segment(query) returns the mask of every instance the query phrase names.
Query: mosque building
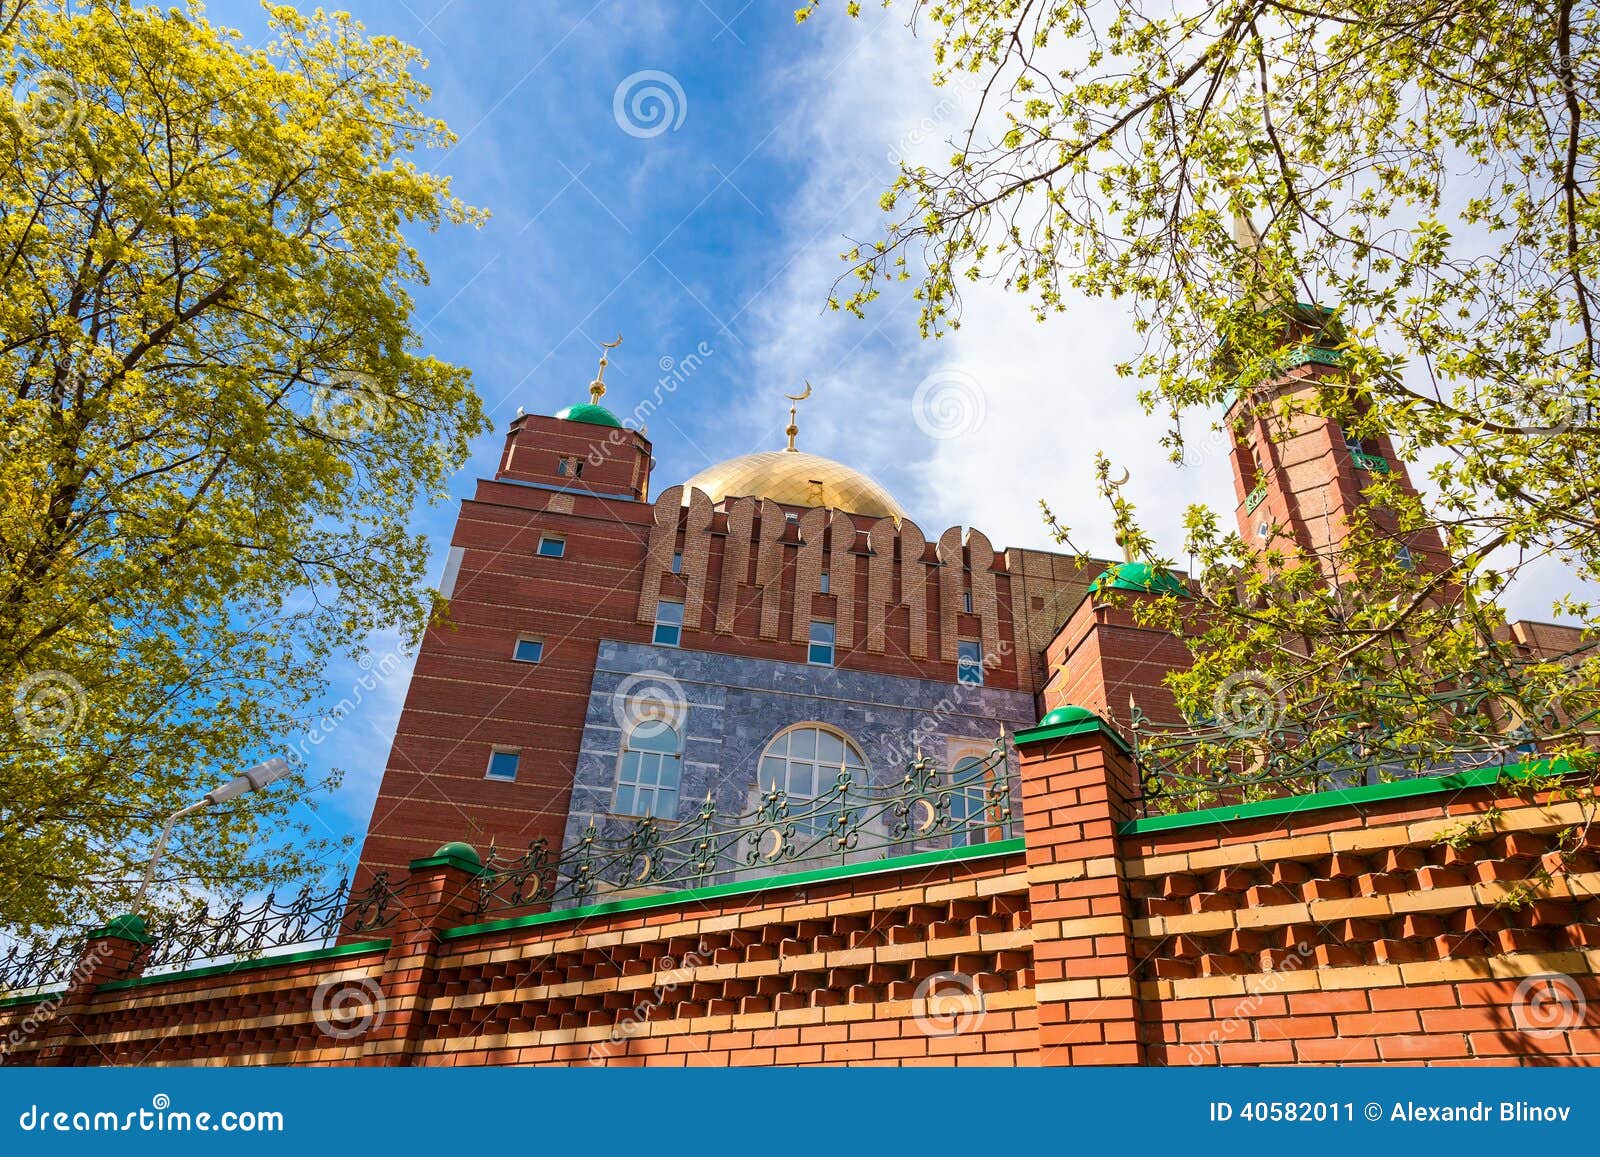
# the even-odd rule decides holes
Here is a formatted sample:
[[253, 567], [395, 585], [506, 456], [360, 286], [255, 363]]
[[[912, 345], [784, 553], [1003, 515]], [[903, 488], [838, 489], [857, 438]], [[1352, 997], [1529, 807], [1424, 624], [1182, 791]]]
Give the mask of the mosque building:
[[[1162, 678], [1190, 661], [1182, 639], [1136, 623], [1129, 599], [1188, 594], [1184, 577], [1134, 562], [1086, 562], [1077, 555], [996, 545], [977, 527], [926, 533], [884, 487], [858, 469], [799, 449], [792, 405], [786, 446], [736, 457], [652, 492], [651, 442], [605, 406], [604, 355], [587, 403], [512, 421], [497, 469], [461, 507], [442, 584], [449, 619], [425, 634], [362, 851], [361, 873], [403, 873], [419, 852], [458, 839], [481, 849], [572, 848], [591, 829], [609, 833], [648, 817], [664, 828], [704, 813], [747, 815], [771, 789], [802, 805], [845, 777], [857, 784], [892, 786], [917, 759], [953, 784], [945, 843], [1004, 838], [1008, 817], [986, 822], [999, 739], [1068, 703], [1125, 725], [1133, 701], [1148, 720], [1180, 722]], [[1287, 432], [1237, 422], [1231, 458], [1241, 533], [1287, 540], [1317, 558], [1332, 559], [1368, 478], [1380, 471], [1412, 485], [1387, 436], [1356, 443], [1332, 421], [1303, 414]], [[1305, 342], [1283, 357], [1280, 376], [1258, 388], [1277, 398], [1338, 371], [1334, 352]], [[1447, 564], [1437, 533], [1389, 528], [1403, 564], [1434, 569]], [[1517, 622], [1513, 638], [1539, 652], [1571, 645], [1568, 629]]]

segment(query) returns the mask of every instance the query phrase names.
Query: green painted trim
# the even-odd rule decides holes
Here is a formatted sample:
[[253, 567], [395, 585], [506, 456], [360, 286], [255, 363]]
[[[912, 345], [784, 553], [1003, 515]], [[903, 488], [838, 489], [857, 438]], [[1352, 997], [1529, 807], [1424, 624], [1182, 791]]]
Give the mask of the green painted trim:
[[1022, 837], [963, 847], [943, 849], [857, 864], [844, 865], [755, 880], [625, 899], [576, 908], [495, 920], [448, 929], [440, 933], [441, 940], [452, 940], [480, 934], [662, 907], [678, 906], [699, 901], [935, 865], [1011, 855], [1026, 850]]
[[1383, 784], [1349, 788], [1128, 821], [1119, 825], [1119, 834], [1129, 835], [1172, 830], [1346, 806], [1361, 806], [1393, 800], [1453, 792], [1468, 788], [1492, 786], [1502, 780], [1567, 774], [1574, 770], [1565, 759], [1531, 761], [1500, 767], [1479, 768], [1440, 777], [1422, 777]]
[[1097, 717], [1072, 723], [1057, 725], [1038, 726], [1017, 731], [1013, 737], [1013, 742], [1016, 746], [1099, 731], [1109, 738], [1125, 753], [1132, 754], [1132, 748], [1117, 732]]
[[14, 1007], [37, 1003], [42, 1003], [66, 996], [63, 989], [58, 991], [18, 995], [0, 998], [0, 1008]]
[[178, 972], [158, 974], [108, 982], [97, 986], [96, 992], [115, 991], [181, 980], [213, 976], [219, 976], [271, 966], [337, 959], [349, 956], [361, 955], [387, 950], [391, 942], [387, 939], [382, 939], [308, 950], [281, 955], [200, 967]]
[[1387, 460], [1380, 455], [1374, 455], [1352, 450], [1350, 456], [1352, 463], [1355, 467], [1376, 473], [1386, 474], [1390, 472], [1390, 466]]
[[1245, 509], [1247, 513], [1252, 513], [1260, 504], [1267, 494], [1267, 487], [1264, 482], [1258, 484], [1245, 498]]
[[412, 860], [408, 866], [411, 873], [439, 866], [450, 866], [466, 871], [475, 876], [484, 874], [486, 870], [480, 861], [467, 859], [455, 854], [435, 855]]

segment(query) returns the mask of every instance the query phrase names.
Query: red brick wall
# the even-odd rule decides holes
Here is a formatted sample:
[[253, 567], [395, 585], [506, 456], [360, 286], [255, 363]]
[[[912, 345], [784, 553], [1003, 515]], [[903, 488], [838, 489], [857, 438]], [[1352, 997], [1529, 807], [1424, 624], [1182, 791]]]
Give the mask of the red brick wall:
[[[445, 940], [421, 950], [398, 929], [393, 948], [328, 961], [253, 968], [229, 976], [188, 978], [95, 994], [71, 1015], [70, 1046], [54, 1064], [276, 1064], [323, 1063], [683, 1065], [734, 1064], [1012, 1065], [1033, 1063], [1036, 1053], [1027, 881], [1019, 853], [959, 863], [894, 871], [619, 914], [586, 916]], [[10, 1060], [37, 1063], [49, 1038], [38, 1032]], [[0, 1008], [0, 1037], [29, 1014], [28, 1007]], [[407, 909], [413, 930], [428, 922], [420, 885]], [[356, 1027], [329, 1017], [348, 1002]], [[380, 993], [382, 1016], [361, 1016]]]
[[[694, 897], [628, 912], [589, 913], [441, 937], [471, 918], [472, 874], [434, 859], [414, 864], [391, 945], [339, 957], [79, 992], [9, 1057], [10, 1064], [253, 1063], [690, 1065], [695, 1064], [1590, 1064], [1600, 1061], [1600, 848], [1588, 842], [1560, 866], [1552, 858], [1561, 833], [1583, 823], [1580, 805], [1552, 798], [1525, 801], [1496, 785], [1162, 831], [1127, 830], [1134, 779], [1126, 753], [1101, 731], [1022, 740], [1022, 806], [1029, 847], [956, 863], [906, 865], [824, 882], [781, 882], [740, 896]], [[37, 1012], [26, 1005], [0, 1009], [0, 1038]], [[1463, 821], [1493, 816], [1481, 832], [1461, 832]], [[357, 1027], [331, 1017], [348, 1004]]]

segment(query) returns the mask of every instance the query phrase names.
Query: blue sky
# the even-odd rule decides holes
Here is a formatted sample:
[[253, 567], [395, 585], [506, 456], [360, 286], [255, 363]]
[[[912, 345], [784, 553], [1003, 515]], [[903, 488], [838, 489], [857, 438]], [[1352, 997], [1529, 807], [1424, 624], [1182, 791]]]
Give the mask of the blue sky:
[[[459, 499], [493, 471], [506, 424], [520, 407], [544, 414], [585, 398], [599, 341], [625, 336], [610, 362], [608, 404], [623, 414], [654, 390], [665, 362], [704, 348], [711, 354], [649, 419], [657, 492], [717, 460], [782, 445], [788, 392], [809, 378], [817, 392], [802, 410], [800, 447], [854, 464], [883, 481], [932, 538], [951, 524], [980, 527], [997, 546], [1050, 546], [1036, 501], [1045, 497], [1087, 548], [1112, 554], [1108, 513], [1093, 492], [1092, 456], [1102, 448], [1134, 474], [1127, 491], [1163, 544], [1178, 549], [1182, 507], [1199, 500], [1228, 511], [1234, 501], [1223, 442], [1201, 430], [1183, 467], [1164, 461], [1162, 420], [1144, 415], [1111, 367], [1136, 347], [1124, 305], [1083, 301], [1043, 326], [1032, 322], [1021, 299], [987, 287], [970, 294], [962, 331], [936, 343], [919, 339], [910, 295], [888, 294], [864, 321], [824, 310], [847, 236], [870, 237], [897, 154], [941, 159], [968, 95], [931, 87], [929, 45], [912, 37], [900, 5], [848, 22], [835, 2], [802, 28], [793, 25], [793, 3], [710, 0], [509, 3], [505, 0], [363, 0], [348, 6], [370, 30], [414, 43], [428, 56], [433, 108], [461, 137], [455, 148], [420, 159], [453, 177], [458, 195], [494, 214], [488, 226], [417, 237], [433, 282], [419, 293], [417, 316], [429, 353], [468, 367], [498, 429], [478, 442], [447, 503], [417, 513], [416, 526], [431, 538], [437, 579]], [[404, 694], [409, 662], [400, 662], [376, 688], [355, 690], [359, 669], [333, 669], [329, 702], [361, 700], [312, 759], [345, 769], [345, 787], [309, 806], [334, 833], [363, 833]], [[614, 115], [620, 85], [640, 73], [664, 73], [671, 81], [636, 79], [623, 97], [653, 83], [668, 95], [667, 124]], [[211, 3], [207, 15], [261, 42], [266, 22], [254, 3]], [[1529, 592], [1518, 613], [1544, 618], [1560, 577]]]

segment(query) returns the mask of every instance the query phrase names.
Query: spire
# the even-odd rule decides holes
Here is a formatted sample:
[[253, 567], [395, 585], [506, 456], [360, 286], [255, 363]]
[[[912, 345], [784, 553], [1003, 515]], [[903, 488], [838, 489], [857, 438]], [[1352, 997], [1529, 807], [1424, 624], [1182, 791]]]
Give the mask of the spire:
[[1241, 250], [1253, 255], [1263, 247], [1263, 240], [1247, 214], [1235, 212], [1233, 219], [1233, 231], [1235, 242]]
[[783, 395], [792, 402], [790, 409], [790, 419], [786, 431], [788, 441], [787, 452], [797, 452], [795, 441], [798, 431], [796, 420], [797, 406], [798, 402], [805, 400], [812, 394], [812, 385], [806, 380], [804, 391], [798, 395]]
[[605, 352], [620, 345], [623, 339], [619, 331], [618, 338], [611, 342], [601, 342], [601, 355], [599, 361], [596, 378], [590, 383], [589, 389], [591, 397], [590, 405], [598, 405], [606, 390], [604, 374], [609, 361]]

